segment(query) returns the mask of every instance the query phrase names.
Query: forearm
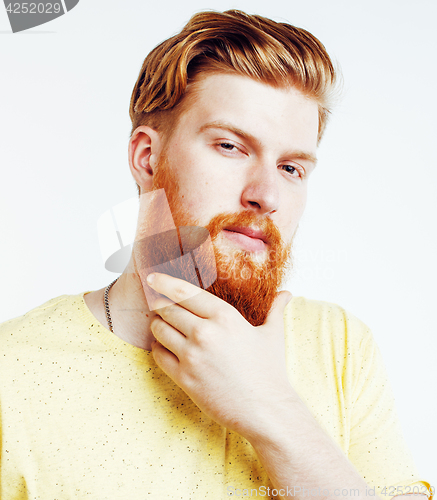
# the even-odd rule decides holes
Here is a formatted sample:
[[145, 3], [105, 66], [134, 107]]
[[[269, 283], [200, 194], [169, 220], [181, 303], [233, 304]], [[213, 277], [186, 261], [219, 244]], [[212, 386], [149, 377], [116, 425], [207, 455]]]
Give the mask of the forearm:
[[254, 448], [270, 479], [281, 498], [293, 498], [298, 500], [315, 496], [321, 499], [333, 499], [337, 500], [340, 495], [343, 500], [347, 500], [352, 496], [354, 500], [368, 498], [367, 485], [336, 443], [324, 432], [300, 398], [294, 393], [287, 404], [277, 411], [274, 417], [258, 436], [248, 438]]

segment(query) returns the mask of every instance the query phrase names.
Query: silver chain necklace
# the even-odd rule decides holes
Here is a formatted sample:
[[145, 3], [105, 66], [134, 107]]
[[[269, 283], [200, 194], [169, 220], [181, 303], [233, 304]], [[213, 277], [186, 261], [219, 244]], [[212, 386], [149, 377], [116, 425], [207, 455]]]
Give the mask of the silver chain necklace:
[[114, 334], [113, 329], [112, 321], [110, 313], [109, 302], [108, 295], [109, 297], [109, 291], [119, 278], [120, 277], [118, 277], [107, 286], [104, 293], [104, 306], [107, 320], [110, 331]]

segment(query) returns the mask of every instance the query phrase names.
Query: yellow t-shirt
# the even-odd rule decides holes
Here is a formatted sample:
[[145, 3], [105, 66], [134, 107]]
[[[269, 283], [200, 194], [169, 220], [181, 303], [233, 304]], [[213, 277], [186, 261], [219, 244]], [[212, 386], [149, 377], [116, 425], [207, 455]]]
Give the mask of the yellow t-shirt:
[[[0, 325], [0, 498], [6, 500], [60, 500], [89, 498], [94, 500], [199, 499], [217, 499], [243, 495], [245, 490], [267, 499], [267, 488], [272, 486], [251, 445], [239, 435], [220, 426], [200, 411], [188, 397], [156, 364], [151, 353], [124, 342], [100, 324], [90, 312], [81, 295], [57, 297], [21, 317]], [[388, 499], [410, 486], [416, 485], [416, 491], [427, 493], [404, 442], [394, 408], [394, 403], [379, 351], [365, 325], [336, 305], [295, 297], [287, 306], [284, 317], [286, 336], [288, 373], [292, 384], [320, 424], [340, 446], [376, 494]]]

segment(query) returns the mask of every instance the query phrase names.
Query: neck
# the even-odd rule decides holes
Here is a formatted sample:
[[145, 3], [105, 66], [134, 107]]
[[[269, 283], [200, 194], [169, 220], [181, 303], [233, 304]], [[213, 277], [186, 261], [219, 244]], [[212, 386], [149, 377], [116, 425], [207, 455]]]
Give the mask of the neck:
[[[126, 269], [117, 281], [112, 287], [109, 293], [109, 304], [114, 334], [127, 343], [146, 350], [151, 350], [151, 344], [154, 339], [153, 335], [150, 329], [151, 320], [157, 315], [149, 310], [141, 282], [131, 259]], [[87, 294], [84, 298], [87, 305], [94, 316], [109, 330], [103, 303], [104, 289]]]

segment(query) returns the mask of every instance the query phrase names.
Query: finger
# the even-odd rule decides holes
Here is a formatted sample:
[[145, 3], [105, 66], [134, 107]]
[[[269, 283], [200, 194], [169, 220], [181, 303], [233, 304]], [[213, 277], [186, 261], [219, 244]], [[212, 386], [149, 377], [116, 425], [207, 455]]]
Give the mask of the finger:
[[171, 352], [167, 349], [159, 342], [155, 341], [152, 345], [152, 353], [156, 363], [168, 376], [174, 380], [177, 376], [179, 369], [179, 361], [177, 357]]
[[186, 338], [180, 331], [176, 330], [173, 326], [169, 324], [161, 318], [157, 316], [152, 321], [150, 325], [151, 330], [156, 340], [157, 340], [168, 350], [172, 353], [178, 358], [181, 356], [184, 348], [184, 340], [186, 343]]
[[184, 308], [192, 312], [202, 318], [210, 318], [217, 314], [220, 303], [227, 304], [224, 301], [204, 290], [186, 281], [161, 273], [153, 273], [148, 276], [147, 281], [150, 286], [156, 291], [164, 295]]
[[204, 319], [197, 316], [190, 311], [171, 301], [168, 299], [164, 298], [162, 299], [157, 299], [153, 304], [154, 312], [162, 318], [167, 323], [187, 337], [192, 336], [193, 333], [203, 327], [199, 324], [205, 321]]

